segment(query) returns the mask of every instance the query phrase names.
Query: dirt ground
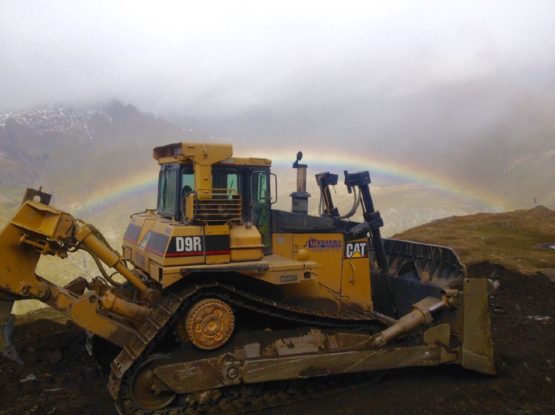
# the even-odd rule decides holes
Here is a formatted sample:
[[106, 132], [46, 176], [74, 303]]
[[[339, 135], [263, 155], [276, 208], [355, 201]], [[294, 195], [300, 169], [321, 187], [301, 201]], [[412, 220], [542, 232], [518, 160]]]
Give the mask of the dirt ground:
[[[498, 375], [494, 377], [483, 376], [455, 367], [418, 368], [385, 372], [379, 380], [366, 383], [346, 392], [338, 392], [285, 407], [263, 411], [262, 415], [293, 414], [315, 415], [386, 414], [555, 414], [555, 284], [542, 275], [524, 276], [489, 263], [470, 266], [470, 275], [488, 277], [498, 281], [500, 285], [490, 302]], [[83, 332], [70, 325], [61, 325], [52, 321], [40, 320], [16, 327], [15, 339], [26, 365], [21, 366], [4, 359], [0, 361], [0, 415], [47, 414], [94, 414], [111, 415], [115, 413], [105, 385], [105, 378], [97, 369], [85, 350]]]

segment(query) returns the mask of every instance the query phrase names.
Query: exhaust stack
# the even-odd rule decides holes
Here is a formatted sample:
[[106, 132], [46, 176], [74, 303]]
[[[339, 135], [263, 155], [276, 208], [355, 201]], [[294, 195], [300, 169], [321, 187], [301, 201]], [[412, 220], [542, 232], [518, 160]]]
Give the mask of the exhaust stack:
[[300, 150], [297, 154], [296, 160], [293, 164], [293, 168], [297, 170], [297, 191], [292, 193], [291, 192], [292, 202], [292, 212], [307, 215], [308, 213], [308, 199], [310, 195], [306, 190], [307, 164], [299, 164], [300, 160], [302, 159], [303, 155]]

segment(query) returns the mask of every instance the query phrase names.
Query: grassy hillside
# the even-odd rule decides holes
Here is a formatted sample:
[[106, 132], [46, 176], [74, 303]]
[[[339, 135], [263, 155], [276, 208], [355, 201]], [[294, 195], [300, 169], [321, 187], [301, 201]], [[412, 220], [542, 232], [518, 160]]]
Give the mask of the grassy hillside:
[[555, 244], [555, 211], [541, 206], [532, 209], [495, 214], [483, 213], [465, 216], [456, 216], [438, 220], [411, 229], [395, 235], [394, 238], [412, 240], [449, 246], [455, 249], [465, 263], [489, 262], [503, 265], [507, 268], [527, 274], [538, 272], [551, 276], [555, 276], [555, 250], [549, 247]]

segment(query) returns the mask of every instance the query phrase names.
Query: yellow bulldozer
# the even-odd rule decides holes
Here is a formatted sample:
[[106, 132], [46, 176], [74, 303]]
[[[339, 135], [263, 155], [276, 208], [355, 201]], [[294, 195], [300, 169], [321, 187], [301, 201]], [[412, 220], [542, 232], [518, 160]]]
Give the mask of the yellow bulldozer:
[[[17, 361], [19, 357], [12, 340], [13, 318], [11, 311], [14, 301], [34, 298], [65, 313], [72, 322], [86, 331], [88, 351], [109, 371], [108, 388], [120, 415], [158, 415], [212, 413], [239, 413], [284, 404], [316, 392], [355, 382], [367, 372], [403, 367], [455, 364], [486, 374], [495, 373], [487, 300], [487, 279], [467, 278], [465, 268], [450, 248], [382, 238], [380, 231], [383, 221], [372, 203], [369, 172], [344, 173], [344, 183], [354, 199], [351, 210], [341, 215], [333, 202], [330, 187], [337, 185], [340, 176], [326, 171], [315, 176], [320, 192], [319, 215], [309, 215], [306, 185], [307, 167], [300, 152], [293, 164], [298, 178], [290, 212], [272, 208], [277, 195], [277, 180], [267, 159], [233, 157], [231, 144], [176, 143], [155, 148], [153, 154], [160, 166], [156, 209], [132, 215], [124, 236], [121, 254], [112, 248], [95, 227], [49, 205], [51, 196], [41, 190], [28, 189], [19, 210], [0, 234], [0, 321], [5, 335], [0, 336], [0, 352]], [[63, 257], [82, 249], [93, 257], [100, 275], [90, 280], [79, 277], [62, 288], [35, 273], [41, 254]], [[361, 208], [363, 221], [351, 220]]]

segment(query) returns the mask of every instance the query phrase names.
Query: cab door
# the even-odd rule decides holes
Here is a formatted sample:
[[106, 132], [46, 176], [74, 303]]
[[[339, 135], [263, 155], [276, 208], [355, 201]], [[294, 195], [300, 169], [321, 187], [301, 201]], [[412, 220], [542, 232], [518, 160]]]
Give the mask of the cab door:
[[264, 248], [264, 254], [267, 255], [271, 253], [271, 240], [270, 217], [270, 203], [269, 180], [269, 175], [268, 171], [258, 170], [253, 170], [251, 177], [251, 195], [252, 199], [251, 203], [252, 209], [252, 221], [259, 231], [261, 235]]

